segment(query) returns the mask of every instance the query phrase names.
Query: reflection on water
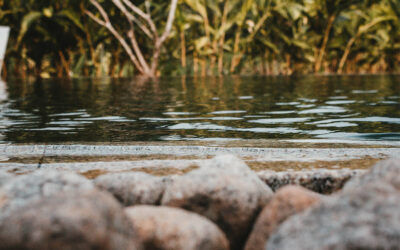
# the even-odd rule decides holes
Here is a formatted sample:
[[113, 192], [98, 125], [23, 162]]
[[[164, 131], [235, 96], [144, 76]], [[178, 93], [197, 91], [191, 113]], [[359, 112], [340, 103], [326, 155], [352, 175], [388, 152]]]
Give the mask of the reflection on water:
[[356, 76], [336, 77], [327, 77], [223, 78], [170, 78], [148, 83], [132, 80], [103, 79], [99, 80], [84, 79], [76, 80], [46, 80], [31, 82], [12, 80], [0, 87], [0, 142], [121, 142], [159, 140], [172, 140], [245, 139], [269, 138], [282, 139], [313, 139], [317, 138], [336, 139], [375, 140], [400, 140], [400, 76]]

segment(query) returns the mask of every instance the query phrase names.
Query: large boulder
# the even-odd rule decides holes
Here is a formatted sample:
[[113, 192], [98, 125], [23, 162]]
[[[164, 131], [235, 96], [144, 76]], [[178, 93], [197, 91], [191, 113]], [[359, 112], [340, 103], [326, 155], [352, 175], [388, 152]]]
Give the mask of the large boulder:
[[380, 181], [372, 182], [354, 189], [345, 191], [329, 199], [327, 199], [301, 214], [295, 215], [284, 222], [279, 228], [270, 238], [265, 249], [271, 250], [300, 249], [308, 249], [306, 250], [319, 249], [399, 249], [400, 243], [400, 199], [399, 190], [389, 183], [382, 180]]
[[167, 184], [172, 181], [172, 177], [157, 177], [145, 173], [135, 172], [131, 172], [129, 173], [120, 173], [106, 174], [99, 177], [94, 180], [96, 186], [113, 194], [120, 202], [126, 206], [139, 205], [137, 204], [155, 205], [159, 205]]
[[258, 217], [246, 244], [245, 250], [256, 250], [263, 249], [270, 236], [278, 227], [281, 224], [288, 218], [293, 215], [303, 211], [321, 200], [322, 196], [317, 193], [308, 190], [299, 186], [291, 186], [290, 185], [279, 189], [269, 203], [264, 208]]
[[74, 173], [59, 171], [40, 170], [28, 175], [18, 176], [5, 183], [0, 190], [0, 219], [13, 210], [28, 205], [32, 202], [41, 198], [50, 196], [64, 192], [68, 192], [78, 190], [82, 191], [95, 189], [94, 184], [90, 181], [83, 177]]
[[0, 187], [4, 185], [5, 183], [9, 181], [15, 177], [14, 175], [5, 171], [1, 171], [0, 169]]
[[368, 172], [364, 174], [351, 179], [343, 188], [344, 192], [352, 190], [369, 184], [374, 182], [378, 182], [382, 181], [393, 185], [396, 189], [400, 190], [400, 158], [396, 159], [391, 159], [379, 162], [372, 167]]
[[171, 249], [180, 250], [228, 250], [229, 246], [228, 242], [223, 232], [213, 223], [207, 219], [199, 215], [182, 209], [169, 207], [158, 207], [152, 206], [141, 205], [130, 207], [125, 210], [132, 222], [135, 230], [141, 243], [145, 249], [150, 249], [167, 250]]
[[270, 199], [273, 194], [269, 187], [262, 182], [248, 167], [242, 160], [234, 156], [226, 155], [221, 155], [207, 162], [198, 169], [176, 179], [167, 187], [162, 200], [162, 205], [178, 207], [197, 213], [206, 217], [218, 225], [224, 231], [228, 238], [232, 249], [241, 249], [245, 241], [255, 219], [259, 212]]
[[69, 190], [69, 191], [50, 196], [46, 196], [31, 202], [28, 207], [21, 207], [14, 210], [5, 218], [0, 223], [0, 249], [37, 250], [51, 250], [55, 249], [62, 250], [89, 250], [96, 249], [100, 250], [141, 249], [132, 225], [121, 206], [110, 194], [96, 190]]

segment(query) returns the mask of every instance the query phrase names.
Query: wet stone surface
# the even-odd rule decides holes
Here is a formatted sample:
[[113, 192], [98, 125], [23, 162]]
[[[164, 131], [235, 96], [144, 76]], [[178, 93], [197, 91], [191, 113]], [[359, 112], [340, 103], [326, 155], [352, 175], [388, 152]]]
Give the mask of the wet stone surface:
[[383, 156], [390, 157], [394, 157], [400, 153], [400, 147], [398, 146], [375, 148], [356, 148], [352, 147], [346, 148], [337, 148], [333, 143], [330, 148], [317, 147], [313, 148], [299, 148], [249, 147], [240, 147], [196, 145], [175, 145], [177, 146], [154, 144], [149, 143], [147, 146], [137, 145], [4, 145], [0, 144], [0, 156], [11, 157], [55, 156], [108, 156], [168, 155], [183, 156], [214, 156], [222, 154], [234, 154], [241, 157], [250, 156], [268, 159], [268, 161], [303, 160], [306, 155], [308, 160], [341, 160], [361, 158], [367, 156], [374, 158], [380, 158]]
[[[227, 153], [233, 153], [246, 162], [251, 169], [258, 172], [270, 170], [278, 172], [295, 171], [307, 171], [325, 169], [333, 170], [342, 169], [367, 169], [379, 160], [400, 154], [400, 147], [396, 144], [389, 144], [382, 142], [369, 142], [364, 145], [339, 143], [295, 142], [289, 142], [273, 140], [244, 140], [240, 142], [215, 141], [205, 142], [193, 141], [187, 142], [136, 142], [132, 144], [127, 143], [123, 145], [116, 143], [105, 144], [59, 145], [42, 145], [18, 144], [0, 145], [0, 169], [17, 174], [28, 174], [38, 170], [38, 162], [42, 162], [41, 170], [63, 170], [76, 172], [90, 178], [95, 178], [103, 174], [122, 172], [143, 172], [155, 175], [182, 175], [194, 169], [216, 155]], [[330, 187], [331, 191], [337, 187]]]
[[282, 187], [286, 185], [299, 185], [316, 192], [324, 194], [329, 194], [339, 190], [343, 187], [346, 182], [355, 176], [360, 175], [366, 171], [360, 170], [315, 170], [311, 171], [303, 171], [285, 172], [281, 172], [265, 171], [257, 173], [260, 179], [262, 180], [275, 191]]

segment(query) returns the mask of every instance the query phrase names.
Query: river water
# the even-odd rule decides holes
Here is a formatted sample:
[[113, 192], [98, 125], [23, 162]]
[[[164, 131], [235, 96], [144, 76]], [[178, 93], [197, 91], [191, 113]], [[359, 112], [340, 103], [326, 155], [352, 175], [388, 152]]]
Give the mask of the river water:
[[292, 77], [236, 77], [214, 78], [165, 78], [151, 82], [128, 79], [76, 79], [72, 80], [50, 79], [35, 81], [11, 80], [0, 84], [0, 143], [83, 143], [100, 142], [104, 143], [149, 141], [270, 139], [308, 139], [371, 141], [400, 141], [400, 76], [386, 76], [314, 76]]

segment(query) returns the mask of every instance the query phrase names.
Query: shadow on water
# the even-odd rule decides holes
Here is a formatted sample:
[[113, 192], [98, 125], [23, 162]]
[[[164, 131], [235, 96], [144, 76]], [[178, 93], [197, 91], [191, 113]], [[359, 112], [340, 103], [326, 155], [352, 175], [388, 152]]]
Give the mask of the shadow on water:
[[72, 80], [52, 79], [31, 82], [19, 80], [8, 80], [5, 98], [0, 99], [0, 142], [120, 142], [174, 140], [258, 139], [314, 139], [318, 138], [335, 139], [380, 140], [400, 140], [400, 76], [316, 76], [294, 77], [236, 77], [214, 78], [165, 78], [151, 82], [128, 79], [76, 79]]

